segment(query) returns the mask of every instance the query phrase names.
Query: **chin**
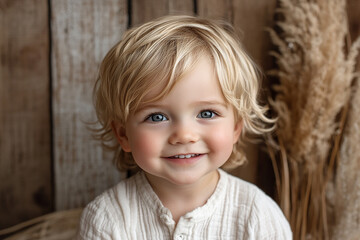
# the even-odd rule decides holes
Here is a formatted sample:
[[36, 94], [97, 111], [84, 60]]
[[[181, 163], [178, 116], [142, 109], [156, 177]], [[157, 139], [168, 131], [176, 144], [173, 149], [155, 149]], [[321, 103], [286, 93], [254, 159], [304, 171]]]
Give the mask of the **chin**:
[[170, 181], [174, 184], [180, 186], [186, 185], [190, 185], [195, 183], [200, 179], [196, 178], [189, 178], [191, 179], [187, 178], [189, 179], [171, 179], [167, 180]]
[[196, 183], [197, 183], [202, 180], [202, 178], [206, 177], [209, 173], [198, 173], [189, 172], [185, 173], [181, 173], [175, 174], [170, 177], [167, 177], [166, 179], [176, 185], [180, 185], [178, 186], [185, 185], [190, 185]]

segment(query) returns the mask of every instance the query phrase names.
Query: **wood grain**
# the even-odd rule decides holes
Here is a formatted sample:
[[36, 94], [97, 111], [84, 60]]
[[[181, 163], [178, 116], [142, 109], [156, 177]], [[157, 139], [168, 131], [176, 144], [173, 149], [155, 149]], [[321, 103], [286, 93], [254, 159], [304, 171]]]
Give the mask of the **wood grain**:
[[112, 163], [112, 153], [104, 151], [100, 146], [98, 141], [93, 139], [86, 123], [95, 119], [92, 101], [92, 89], [98, 70], [98, 66], [108, 50], [120, 39], [127, 26], [127, 5], [125, 0], [106, 0], [102, 1], [90, 0], [77, 0], [51, 1], [52, 17], [52, 62], [53, 82], [52, 95], [53, 103], [54, 137], [55, 197], [56, 210], [66, 209], [83, 206], [103, 191], [116, 183], [126, 175], [117, 171]]
[[271, 66], [271, 61], [268, 56], [268, 52], [271, 47], [269, 36], [266, 31], [266, 28], [270, 28], [273, 26], [274, 22], [273, 18], [276, 5], [276, 0], [259, 0], [255, 1], [251, 0], [230, 0], [220, 1], [212, 0], [208, 1], [204, 0], [198, 0], [198, 12], [199, 16], [209, 17], [209, 18], [225, 20], [229, 22], [239, 31], [245, 48], [251, 56], [262, 68], [267, 69]]
[[[347, 0], [347, 10], [348, 18], [349, 30], [351, 38], [352, 43], [353, 42], [359, 37], [360, 37], [360, 20], [359, 16], [360, 10], [360, 1], [358, 0]], [[358, 55], [357, 60], [357, 65], [356, 67], [357, 71], [360, 71], [360, 55]]]
[[[234, 2], [234, 15], [233, 22], [234, 26], [243, 32], [242, 41], [246, 50], [258, 65], [263, 72], [265, 73], [273, 67], [273, 59], [268, 55], [272, 47], [269, 35], [266, 31], [266, 28], [272, 28], [274, 23], [274, 14], [276, 6], [276, 0], [259, 0], [255, 1], [249, 0], [238, 0]], [[260, 146], [249, 143], [248, 145], [247, 152], [249, 160], [249, 164], [244, 168], [239, 168], [237, 174], [239, 176], [251, 182], [261, 185], [259, 181], [260, 181], [262, 177], [272, 173], [273, 171], [270, 162], [267, 158], [264, 163], [259, 147]], [[260, 187], [272, 189], [271, 188], [275, 183], [268, 177], [266, 184]], [[263, 165], [268, 166], [268, 168], [263, 170], [267, 172], [259, 176], [259, 169], [263, 169]], [[263, 88], [268, 88], [268, 84], [265, 79], [262, 83]]]
[[[273, 63], [268, 53], [271, 48], [271, 43], [268, 35], [265, 30], [267, 28], [273, 26], [273, 17], [277, 0], [259, 0], [255, 1], [251, 0], [227, 0], [223, 1], [209, 0], [198, 0], [198, 15], [215, 19], [219, 19], [227, 21], [233, 25], [237, 31], [239, 31], [243, 46], [248, 53], [263, 70], [269, 70]], [[258, 156], [258, 146], [251, 144], [247, 144], [246, 153], [249, 160], [248, 164], [231, 172], [233, 174], [254, 183], [257, 182]]]
[[146, 0], [132, 0], [132, 9], [131, 20], [133, 26], [136, 26], [140, 24], [162, 16], [170, 14], [174, 14], [181, 15], [179, 14], [194, 15], [194, 4], [192, 0], [184, 0], [180, 1], [176, 0], [154, 0], [150, 1]]
[[49, 94], [49, 63], [48, 59], [49, 51], [47, 2], [40, 0], [22, 1], [0, 1], [0, 54], [1, 58], [0, 67], [0, 229], [46, 213], [52, 210], [51, 187], [51, 162]]
[[225, 0], [221, 1], [215, 0], [197, 0], [198, 10], [198, 15], [203, 17], [212, 18], [210, 19], [224, 20], [230, 23], [233, 23], [233, 14], [234, 16], [233, 1], [235, 0]]
[[[117, 172], [111, 163], [112, 154], [102, 150], [98, 142], [93, 140], [85, 122], [95, 120], [91, 96], [92, 89], [100, 61], [112, 45], [118, 41], [128, 25], [128, 17], [132, 26], [168, 14], [183, 14], [194, 15], [196, 5], [198, 15], [213, 18], [227, 20], [244, 33], [242, 37], [245, 48], [261, 67], [266, 71], [274, 64], [268, 56], [271, 43], [264, 29], [273, 25], [273, 16], [276, 0], [186, 0], [182, 1], [174, 0], [105, 0], [51, 1], [41, 0], [0, 0], [0, 198], [0, 229], [51, 211], [56, 204], [56, 210], [83, 206], [101, 192], [125, 177], [125, 175]], [[272, 172], [272, 168], [258, 163], [258, 148], [250, 145], [248, 152], [250, 160], [249, 165], [235, 170], [234, 174], [252, 182], [258, 182], [259, 173]], [[360, 22], [359, 18], [360, 4], [359, 0], [347, 0], [348, 5], [349, 27], [353, 42], [360, 34]], [[49, 61], [49, 33], [52, 40], [52, 66]], [[52, 67], [52, 89], [50, 90], [49, 67]], [[53, 160], [51, 153], [51, 131], [53, 131]], [[51, 5], [51, 19], [47, 19], [49, 15], [48, 1]], [[132, 3], [129, 16], [127, 2]], [[48, 32], [50, 20], [52, 32]], [[49, 110], [52, 101], [52, 112]], [[360, 69], [359, 60], [357, 69]], [[55, 199], [51, 198], [54, 192]]]
[[269, 70], [273, 63], [269, 55], [269, 52], [272, 46], [269, 35], [266, 31], [266, 28], [272, 28], [274, 24], [274, 16], [276, 5], [276, 0], [259, 0], [255, 1], [251, 0], [238, 0], [234, 2], [234, 12], [235, 12], [233, 21], [235, 27], [241, 29], [243, 32], [243, 43], [246, 49], [255, 61], [264, 71]]

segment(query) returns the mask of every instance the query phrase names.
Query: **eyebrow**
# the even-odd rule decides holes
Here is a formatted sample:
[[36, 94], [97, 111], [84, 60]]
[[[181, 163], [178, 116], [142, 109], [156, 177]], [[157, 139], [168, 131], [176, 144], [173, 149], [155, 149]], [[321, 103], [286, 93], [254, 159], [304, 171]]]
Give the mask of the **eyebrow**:
[[[226, 102], [216, 101], [217, 100], [213, 101], [209, 100], [211, 101], [198, 101], [193, 103], [192, 105], [219, 105], [225, 108], [229, 107], [228, 106], [228, 104]], [[156, 108], [165, 108], [169, 106], [168, 104], [164, 104], [148, 103], [150, 104], [145, 104], [142, 106], [138, 107], [138, 109], [134, 112], [137, 113], [145, 109]]]
[[225, 108], [229, 107], [227, 106], [229, 105], [225, 102], [219, 101], [214, 100], [216, 101], [198, 101], [193, 104], [196, 105], [220, 105]]

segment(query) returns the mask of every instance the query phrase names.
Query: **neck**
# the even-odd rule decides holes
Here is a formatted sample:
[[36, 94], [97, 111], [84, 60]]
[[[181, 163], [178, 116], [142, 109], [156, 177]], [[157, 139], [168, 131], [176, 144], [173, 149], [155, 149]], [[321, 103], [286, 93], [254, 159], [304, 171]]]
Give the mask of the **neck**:
[[166, 181], [160, 178], [155, 177], [151, 175], [147, 174], [146, 175], [154, 191], [158, 196], [164, 206], [169, 209], [172, 214], [174, 221], [177, 223], [180, 217], [193, 210], [199, 207], [203, 206], [213, 193], [215, 191], [219, 178], [219, 174], [216, 169], [215, 171], [211, 172], [206, 175], [200, 180], [193, 184], [181, 185], [176, 185]]

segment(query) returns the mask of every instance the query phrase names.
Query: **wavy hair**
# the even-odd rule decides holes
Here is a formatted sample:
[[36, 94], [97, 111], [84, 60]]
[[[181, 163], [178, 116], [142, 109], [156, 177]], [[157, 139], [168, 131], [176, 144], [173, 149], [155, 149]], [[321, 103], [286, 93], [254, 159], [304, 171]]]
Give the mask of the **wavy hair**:
[[166, 16], [131, 29], [126, 32], [123, 37], [107, 54], [101, 64], [98, 78], [94, 88], [94, 100], [96, 112], [101, 128], [97, 130], [97, 135], [101, 140], [103, 145], [116, 150], [115, 163], [120, 170], [126, 170], [137, 167], [130, 153], [123, 152], [117, 142], [112, 129], [112, 122], [115, 121], [125, 125], [130, 113], [136, 110], [145, 95], [156, 86], [165, 86], [161, 94], [151, 101], [160, 99], [170, 92], [172, 88], [181, 77], [190, 70], [201, 54], [206, 54], [211, 57], [222, 92], [226, 101], [234, 107], [235, 119], [243, 121], [242, 138], [233, 146], [233, 152], [222, 168], [233, 168], [243, 164], [246, 159], [242, 149], [242, 142], [246, 133], [262, 134], [273, 129], [275, 120], [265, 116], [267, 108], [258, 104], [259, 79], [259, 72], [255, 64], [245, 52], [232, 26], [224, 22], [189, 16]]

